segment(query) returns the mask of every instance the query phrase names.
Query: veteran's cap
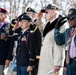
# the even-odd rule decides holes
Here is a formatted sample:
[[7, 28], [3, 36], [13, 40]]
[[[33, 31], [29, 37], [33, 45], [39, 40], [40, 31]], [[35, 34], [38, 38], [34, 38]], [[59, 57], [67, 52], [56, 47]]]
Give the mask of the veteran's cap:
[[59, 10], [57, 6], [56, 5], [48, 4], [47, 6], [41, 9], [41, 12], [45, 12], [45, 10]]
[[36, 11], [30, 7], [28, 7], [26, 11], [27, 12], [32, 12], [36, 13]]
[[76, 17], [76, 8], [70, 8], [68, 12], [67, 18], [74, 17]]

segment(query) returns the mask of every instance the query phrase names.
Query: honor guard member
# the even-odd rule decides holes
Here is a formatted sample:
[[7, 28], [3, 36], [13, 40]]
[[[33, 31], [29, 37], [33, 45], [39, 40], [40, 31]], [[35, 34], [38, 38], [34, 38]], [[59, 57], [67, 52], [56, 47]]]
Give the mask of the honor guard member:
[[29, 71], [30, 73], [33, 69], [33, 68], [35, 61], [36, 56], [35, 47], [35, 39], [34, 32], [30, 30], [29, 25], [30, 27], [31, 18], [27, 15], [25, 14], [21, 17], [20, 22], [20, 26], [22, 29], [22, 30], [19, 35], [15, 36], [13, 36], [13, 39], [18, 41], [18, 44], [16, 53], [17, 57], [16, 55], [17, 63], [17, 75], [29, 75]]
[[[38, 28], [39, 27], [34, 24], [33, 26], [31, 23], [30, 28], [30, 29], [34, 31], [35, 33], [35, 45], [36, 53], [37, 57], [36, 55], [37, 58], [35, 67], [36, 67], [35, 71], [36, 69], [35, 74], [37, 73], [39, 58], [40, 58], [39, 54], [40, 56], [41, 44], [41, 34]], [[19, 16], [18, 17], [15, 21], [16, 23], [13, 29], [14, 32], [18, 32], [18, 33], [22, 30], [20, 26], [19, 27], [19, 22], [22, 15], [27, 14], [25, 13], [24, 13]], [[13, 22], [12, 21], [12, 23], [13, 23]]]
[[33, 71], [32, 70], [32, 75], [37, 75], [38, 67], [40, 57], [41, 43], [41, 33], [39, 29], [39, 25], [41, 25], [42, 24], [40, 15], [39, 17], [35, 17], [37, 14], [35, 10], [30, 7], [28, 9], [27, 7], [26, 13], [30, 16], [31, 16], [33, 20], [32, 21], [30, 27], [30, 29], [34, 31], [35, 33], [35, 43], [36, 57], [35, 67]]
[[8, 12], [6, 9], [2, 8], [0, 8], [0, 75], [4, 75], [3, 70], [4, 70], [4, 66], [7, 66], [5, 67], [9, 66], [9, 64], [12, 59], [12, 55], [13, 45], [13, 41], [9, 39], [8, 40], [9, 35], [9, 31], [10, 25], [7, 21], [4, 20], [7, 18]]
[[37, 24], [36, 25], [39, 29], [41, 33], [40, 25], [42, 25], [42, 23], [41, 19], [43, 15], [43, 13], [41, 11], [38, 13], [33, 9], [30, 7], [28, 7], [26, 11], [28, 15], [32, 17], [33, 21], [32, 20], [33, 24]]

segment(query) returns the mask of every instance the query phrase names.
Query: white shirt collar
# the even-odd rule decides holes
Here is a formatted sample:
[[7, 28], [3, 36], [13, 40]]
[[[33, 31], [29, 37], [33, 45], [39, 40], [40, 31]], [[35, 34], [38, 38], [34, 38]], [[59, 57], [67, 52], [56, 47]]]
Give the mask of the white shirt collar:
[[27, 28], [23, 30], [22, 29], [22, 34], [27, 30], [29, 29]]

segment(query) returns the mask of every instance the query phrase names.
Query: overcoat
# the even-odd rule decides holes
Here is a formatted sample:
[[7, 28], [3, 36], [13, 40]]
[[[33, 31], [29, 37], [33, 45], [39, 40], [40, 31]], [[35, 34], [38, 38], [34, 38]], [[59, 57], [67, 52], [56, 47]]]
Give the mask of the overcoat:
[[[62, 60], [63, 60], [63, 57], [62, 56], [63, 54], [62, 55], [63, 45], [62, 46], [60, 46], [56, 44], [54, 39], [54, 27], [52, 29], [51, 26], [53, 26], [54, 25], [55, 26], [55, 24], [57, 21], [57, 19], [53, 23], [50, 24], [48, 23], [46, 25], [48, 25], [48, 27], [47, 27], [44, 25], [45, 27], [44, 28], [43, 36], [45, 37], [43, 38], [42, 47], [41, 47], [40, 62], [39, 62], [38, 75], [60, 75], [57, 73], [57, 74], [54, 73], [49, 74], [48, 72], [54, 69], [54, 66], [62, 66]], [[49, 27], [51, 30], [49, 30]], [[48, 29], [47, 29], [48, 28]], [[47, 31], [46, 31], [47, 30]]]

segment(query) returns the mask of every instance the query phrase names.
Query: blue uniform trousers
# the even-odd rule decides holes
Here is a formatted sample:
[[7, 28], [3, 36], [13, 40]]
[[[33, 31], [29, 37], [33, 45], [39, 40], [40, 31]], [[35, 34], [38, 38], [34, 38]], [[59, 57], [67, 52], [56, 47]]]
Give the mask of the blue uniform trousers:
[[29, 75], [29, 73], [27, 71], [27, 66], [17, 66], [17, 75]]
[[70, 59], [70, 61], [68, 65], [67, 66], [67, 74], [65, 75], [76, 75], [76, 59]]

